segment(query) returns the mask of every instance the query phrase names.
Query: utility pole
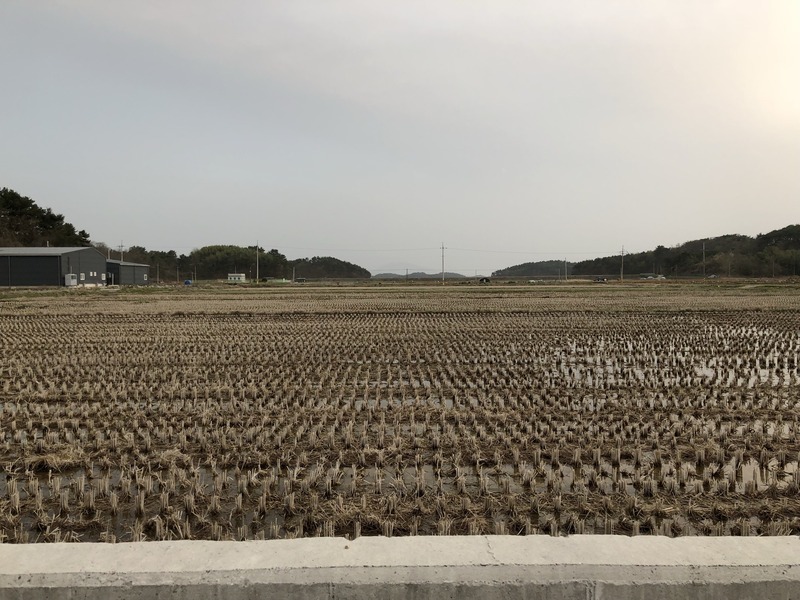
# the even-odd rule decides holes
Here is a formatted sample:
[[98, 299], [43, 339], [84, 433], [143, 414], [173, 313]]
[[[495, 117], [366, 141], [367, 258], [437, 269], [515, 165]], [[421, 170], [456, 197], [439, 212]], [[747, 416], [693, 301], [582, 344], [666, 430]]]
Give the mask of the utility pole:
[[568, 268], [568, 264], [566, 258], [564, 260], [564, 264], [565, 272], [564, 270], [565, 275], [565, 279], [564, 277], [565, 283], [568, 279], [568, 274], [567, 270]]
[[123, 251], [123, 245], [122, 240], [119, 247], [120, 257], [120, 262], [123, 262], [124, 258]]
[[705, 242], [703, 242], [702, 247], [702, 268], [703, 276], [705, 279], [706, 273], [706, 268], [705, 247]]
[[624, 245], [622, 246], [621, 255], [621, 261], [620, 278], [620, 282], [624, 281]]
[[442, 254], [442, 259], [441, 257], [442, 265], [442, 285], [444, 285], [445, 281], [445, 247], [443, 243], [442, 244], [441, 248]]
[[256, 250], [256, 282], [260, 282], [259, 273], [259, 243], [257, 239]]

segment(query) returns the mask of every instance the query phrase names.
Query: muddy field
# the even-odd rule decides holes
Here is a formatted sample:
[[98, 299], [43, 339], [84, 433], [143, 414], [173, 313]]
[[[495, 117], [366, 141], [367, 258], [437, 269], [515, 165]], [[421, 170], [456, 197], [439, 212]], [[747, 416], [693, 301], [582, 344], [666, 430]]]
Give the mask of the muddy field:
[[320, 536], [476, 534], [785, 535], [800, 533], [800, 369], [800, 288], [791, 285], [711, 286], [652, 283], [633, 285], [518, 286], [229, 288], [0, 292], [0, 540], [8, 542], [251, 539]]

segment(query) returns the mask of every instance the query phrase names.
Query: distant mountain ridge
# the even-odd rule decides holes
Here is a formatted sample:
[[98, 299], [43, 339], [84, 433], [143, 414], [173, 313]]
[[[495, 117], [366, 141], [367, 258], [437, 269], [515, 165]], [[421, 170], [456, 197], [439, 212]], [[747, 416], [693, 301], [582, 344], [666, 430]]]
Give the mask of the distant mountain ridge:
[[[800, 274], [800, 225], [796, 224], [753, 237], [737, 234], [693, 240], [670, 248], [660, 245], [653, 250], [624, 255], [624, 272], [628, 274], [656, 274], [668, 276], [698, 276], [714, 274], [742, 277], [790, 276]], [[622, 264], [621, 255], [613, 255], [568, 264], [566, 273], [570, 276], [619, 276]], [[522, 277], [564, 275], [564, 261], [540, 261], [520, 264], [495, 271], [493, 277]], [[553, 274], [554, 266], [559, 266], [560, 271]]]
[[[405, 274], [387, 273], [380, 273], [372, 276], [373, 279], [442, 279], [442, 272], [436, 273], [414, 272], [412, 273]], [[445, 272], [444, 277], [446, 279], [450, 279], [465, 278], [466, 276], [462, 274], [453, 272]]]

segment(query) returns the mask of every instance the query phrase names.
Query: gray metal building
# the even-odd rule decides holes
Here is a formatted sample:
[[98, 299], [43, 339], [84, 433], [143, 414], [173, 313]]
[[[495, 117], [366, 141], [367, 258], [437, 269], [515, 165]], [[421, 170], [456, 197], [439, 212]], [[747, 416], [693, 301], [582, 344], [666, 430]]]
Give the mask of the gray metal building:
[[145, 285], [149, 284], [149, 265], [108, 259], [107, 262], [107, 279], [106, 283], [110, 285]]
[[0, 286], [8, 287], [15, 286], [53, 286], [76, 285], [106, 285], [106, 256], [94, 248], [90, 247], [35, 247], [33, 248], [0, 248]]

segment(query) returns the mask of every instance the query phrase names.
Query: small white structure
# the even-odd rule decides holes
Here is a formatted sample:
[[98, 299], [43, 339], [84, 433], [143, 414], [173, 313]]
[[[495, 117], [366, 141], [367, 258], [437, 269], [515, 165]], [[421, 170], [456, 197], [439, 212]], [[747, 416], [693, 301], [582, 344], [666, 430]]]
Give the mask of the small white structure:
[[227, 283], [246, 283], [246, 278], [245, 274], [241, 273], [229, 273], [227, 277]]

